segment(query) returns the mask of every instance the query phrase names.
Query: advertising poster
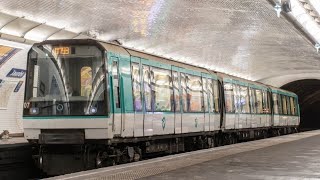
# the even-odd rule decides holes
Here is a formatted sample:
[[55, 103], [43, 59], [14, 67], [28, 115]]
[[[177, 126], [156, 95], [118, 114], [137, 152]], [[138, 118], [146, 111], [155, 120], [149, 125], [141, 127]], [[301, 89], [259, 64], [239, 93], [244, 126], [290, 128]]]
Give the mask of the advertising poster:
[[18, 93], [23, 83], [23, 81], [19, 81], [16, 86], [14, 90], [15, 94], [17, 91]]
[[6, 62], [15, 54], [19, 51], [21, 50], [16, 48], [0, 45], [0, 69], [2, 65]]

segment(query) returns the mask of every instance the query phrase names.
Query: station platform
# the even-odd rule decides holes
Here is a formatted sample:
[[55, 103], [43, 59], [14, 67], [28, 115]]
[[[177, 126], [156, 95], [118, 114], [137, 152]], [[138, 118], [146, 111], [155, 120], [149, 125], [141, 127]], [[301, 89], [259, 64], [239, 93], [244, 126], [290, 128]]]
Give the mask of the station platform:
[[4, 139], [0, 139], [0, 148], [11, 147], [25, 145], [29, 144], [28, 143], [28, 142], [25, 138], [21, 137], [12, 137], [14, 138]]
[[102, 180], [113, 179], [183, 179], [287, 179], [320, 178], [319, 168], [320, 164], [320, 130], [311, 131], [293, 134], [277, 137], [224, 146], [208, 149], [173, 155], [121, 165], [98, 169], [54, 177], [49, 179], [59, 179], [63, 180], [80, 179]]
[[32, 159], [32, 149], [29, 143], [22, 137], [12, 137], [14, 138], [4, 139], [0, 139], [0, 179], [6, 180], [13, 179], [28, 179], [33, 176], [33, 168], [34, 170]]

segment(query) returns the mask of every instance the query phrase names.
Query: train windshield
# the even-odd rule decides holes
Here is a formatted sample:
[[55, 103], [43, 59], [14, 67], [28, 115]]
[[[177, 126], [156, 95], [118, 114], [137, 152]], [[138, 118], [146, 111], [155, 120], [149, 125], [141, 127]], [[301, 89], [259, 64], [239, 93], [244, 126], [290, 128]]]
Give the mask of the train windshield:
[[105, 76], [106, 72], [103, 57], [103, 52], [95, 46], [90, 45], [66, 46], [41, 45], [39, 46], [34, 46], [31, 50], [28, 57], [27, 74], [24, 109], [24, 116], [66, 116], [107, 115], [106, 89]]

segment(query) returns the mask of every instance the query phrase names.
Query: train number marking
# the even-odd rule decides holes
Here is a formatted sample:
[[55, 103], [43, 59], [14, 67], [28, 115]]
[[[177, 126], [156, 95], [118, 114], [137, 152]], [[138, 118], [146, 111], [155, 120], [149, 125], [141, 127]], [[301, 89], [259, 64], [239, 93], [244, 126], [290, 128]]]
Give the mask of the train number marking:
[[166, 118], [164, 116], [162, 119], [162, 125], [163, 131], [165, 129], [166, 123]]

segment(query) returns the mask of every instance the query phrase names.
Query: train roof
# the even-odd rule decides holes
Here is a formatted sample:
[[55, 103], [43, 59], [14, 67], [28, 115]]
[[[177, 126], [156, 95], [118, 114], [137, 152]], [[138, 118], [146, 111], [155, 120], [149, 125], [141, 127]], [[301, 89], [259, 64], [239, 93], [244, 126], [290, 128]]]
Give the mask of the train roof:
[[281, 94], [297, 97], [295, 93], [278, 88], [258, 82], [248, 80], [230, 75], [224, 73], [212, 71], [205, 68], [199, 67], [182, 62], [177, 61], [148, 53], [139, 51], [131, 48], [125, 47], [121, 45], [116, 43], [99, 41], [94, 39], [63, 39], [61, 40], [48, 40], [34, 44], [34, 46], [49, 44], [58, 45], [70, 44], [79, 45], [95, 45], [106, 50], [112, 51], [112, 52], [121, 54], [122, 55], [133, 56], [148, 60], [161, 62], [161, 63], [174, 66], [181, 68], [180, 71], [183, 71], [184, 68], [187, 74], [192, 72], [187, 70], [191, 70], [200, 73], [204, 73], [209, 74], [213, 76], [217, 76], [222, 78], [224, 82], [232, 82], [232, 83], [265, 90], [270, 88], [272, 92], [276, 93]]

